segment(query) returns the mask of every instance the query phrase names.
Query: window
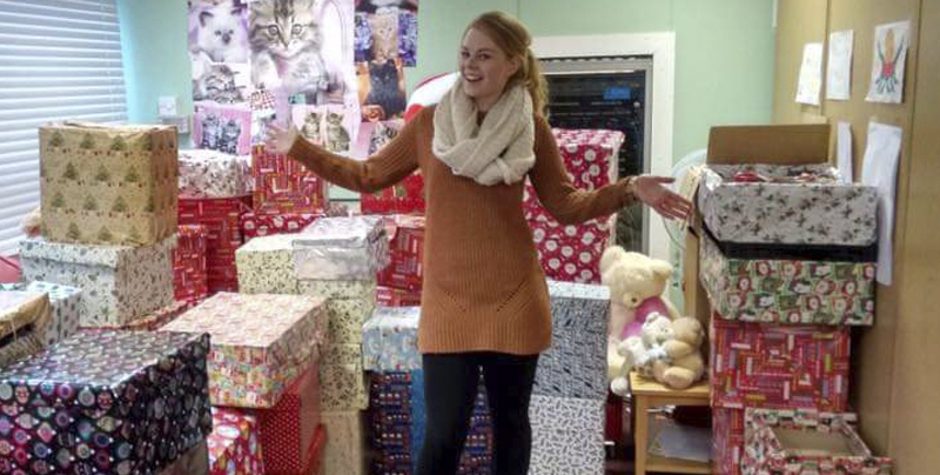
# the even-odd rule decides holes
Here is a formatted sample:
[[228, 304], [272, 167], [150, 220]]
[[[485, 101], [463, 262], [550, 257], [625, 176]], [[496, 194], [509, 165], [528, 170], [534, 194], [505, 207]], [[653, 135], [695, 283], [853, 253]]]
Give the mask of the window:
[[39, 204], [40, 194], [39, 170], [38, 127], [52, 121], [74, 120], [107, 123], [125, 123], [127, 116], [118, 19], [115, 0], [0, 0], [0, 255], [15, 254], [22, 235], [19, 224], [21, 219]]

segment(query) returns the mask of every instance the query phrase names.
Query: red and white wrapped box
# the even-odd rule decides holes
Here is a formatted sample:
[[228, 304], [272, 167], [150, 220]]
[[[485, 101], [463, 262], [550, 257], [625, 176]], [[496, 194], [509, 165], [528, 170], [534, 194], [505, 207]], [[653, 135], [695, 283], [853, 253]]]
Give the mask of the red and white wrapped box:
[[316, 430], [313, 441], [309, 450], [310, 457], [307, 462], [305, 469], [301, 474], [308, 475], [320, 475], [322, 472], [324, 448], [327, 442], [327, 434], [323, 425], [320, 425]]
[[552, 280], [585, 283], [600, 283], [599, 263], [603, 250], [613, 242], [614, 232], [614, 224], [613, 217], [602, 221], [596, 219], [580, 225], [561, 225], [554, 221], [542, 220], [529, 222], [542, 267], [547, 277]]
[[249, 240], [254, 237], [278, 234], [293, 234], [298, 233], [308, 225], [324, 214], [320, 213], [289, 213], [274, 215], [265, 215], [252, 212], [244, 214], [241, 218], [241, 228], [245, 241]]
[[210, 475], [252, 475], [265, 473], [262, 447], [260, 443], [259, 426], [255, 417], [236, 409], [212, 407], [213, 431], [207, 439], [209, 454]]
[[248, 410], [248, 414], [254, 414], [259, 423], [264, 464], [267, 473], [302, 473], [311, 457], [310, 450], [314, 441], [317, 428], [320, 424], [320, 402], [318, 364], [314, 363], [306, 372], [294, 381], [275, 406], [269, 409]]
[[424, 181], [420, 172], [416, 172], [398, 183], [373, 194], [363, 193], [361, 197], [360, 208], [363, 214], [417, 214], [424, 215], [426, 208], [426, 204], [424, 196]]
[[743, 456], [745, 433], [744, 427], [745, 419], [745, 409], [712, 408], [712, 452], [711, 456], [712, 462], [712, 473], [726, 475], [739, 475]]
[[240, 220], [242, 215], [250, 210], [252, 197], [234, 197], [232, 198], [221, 198], [179, 199], [179, 224], [197, 224], [206, 226], [208, 232], [206, 257], [208, 289], [210, 294], [222, 291], [238, 291], [238, 283], [235, 262], [235, 251], [243, 244], [243, 237], [240, 228]]
[[849, 326], [782, 325], [728, 321], [716, 315], [712, 318], [710, 345], [710, 374], [712, 406], [731, 408], [756, 407], [778, 409], [806, 408], [824, 411], [840, 412], [846, 410], [848, 401], [851, 339]]
[[389, 218], [386, 222], [387, 233], [390, 238], [389, 254], [390, 258], [390, 264], [378, 274], [378, 285], [412, 291], [420, 291], [423, 279], [423, 265], [422, 267], [425, 221], [424, 216], [396, 215]]
[[325, 181], [306, 169], [298, 162], [285, 156], [268, 153], [264, 146], [255, 146], [252, 151], [252, 174], [254, 181], [254, 212], [261, 214], [278, 214], [291, 213], [300, 214], [321, 212], [327, 205]]
[[421, 289], [413, 291], [383, 286], [376, 287], [376, 303], [378, 306], [391, 307], [399, 307], [420, 306], [421, 302]]
[[173, 267], [174, 271], [174, 298], [179, 301], [197, 302], [208, 295], [207, 250], [208, 228], [204, 225], [179, 225], [177, 235], [177, 246], [174, 251]]

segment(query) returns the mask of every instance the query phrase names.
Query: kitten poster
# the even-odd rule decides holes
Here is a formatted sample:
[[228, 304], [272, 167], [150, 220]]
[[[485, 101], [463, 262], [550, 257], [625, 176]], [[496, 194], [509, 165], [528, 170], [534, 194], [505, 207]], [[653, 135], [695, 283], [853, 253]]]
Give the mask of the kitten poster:
[[417, 12], [418, 4], [416, 0], [358, 0], [356, 7], [355, 30], [355, 62], [379, 61], [384, 62], [390, 59], [401, 58], [403, 67], [416, 67], [417, 51]]
[[226, 63], [213, 63], [204, 56], [191, 54], [192, 63], [193, 101], [198, 102], [207, 101], [222, 104], [246, 104], [250, 96], [250, 70], [248, 64]]
[[356, 67], [359, 84], [359, 97], [361, 101], [362, 116], [364, 121], [375, 121], [402, 118], [406, 105], [405, 83], [402, 63], [400, 57], [382, 62], [373, 61], [357, 63]]
[[236, 155], [245, 155], [250, 154], [250, 147], [252, 120], [252, 113], [247, 107], [233, 106], [221, 106], [203, 103], [197, 105], [195, 109], [193, 131], [193, 143], [195, 148], [216, 150], [225, 153]]
[[875, 36], [873, 65], [870, 88], [866, 100], [870, 102], [901, 103], [903, 98], [903, 91], [906, 56], [909, 44], [910, 23], [906, 21], [883, 25], [876, 27]]
[[350, 113], [346, 108], [338, 105], [323, 105], [319, 106], [295, 105], [292, 109], [292, 122], [300, 134], [313, 143], [321, 146], [332, 152], [345, 154], [349, 152], [354, 138], [351, 132], [359, 123], [359, 118], [357, 114]]
[[248, 9], [243, 0], [190, 0], [188, 4], [188, 35], [189, 53], [192, 67], [193, 97], [194, 101], [209, 101], [221, 104], [241, 104], [247, 102], [250, 91], [248, 32]]
[[350, 156], [357, 159], [364, 160], [375, 154], [387, 145], [398, 133], [404, 126], [404, 119], [394, 119], [396, 120], [373, 122], [362, 122], [359, 126], [358, 138], [351, 147]]
[[349, 104], [356, 98], [356, 87], [353, 50], [354, 15], [352, 2], [348, 0], [254, 0], [249, 3], [249, 37], [252, 85], [257, 89], [280, 90], [287, 96], [301, 96], [296, 102], [307, 104]]

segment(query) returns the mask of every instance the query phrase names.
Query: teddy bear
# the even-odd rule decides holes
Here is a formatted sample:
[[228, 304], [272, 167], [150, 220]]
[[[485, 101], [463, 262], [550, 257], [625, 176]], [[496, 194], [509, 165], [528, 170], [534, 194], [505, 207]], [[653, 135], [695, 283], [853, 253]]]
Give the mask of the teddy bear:
[[705, 373], [705, 361], [700, 349], [705, 337], [701, 323], [693, 317], [682, 317], [672, 320], [662, 315], [656, 315], [646, 321], [642, 327], [641, 336], [631, 336], [618, 347], [618, 353], [625, 359], [619, 377], [611, 381], [611, 391], [623, 397], [629, 389], [626, 376], [632, 368], [640, 373], [674, 389], [686, 389], [699, 380]]
[[608, 329], [608, 381], [612, 380], [620, 374], [623, 361], [616, 348], [629, 336], [639, 335], [643, 324], [649, 316], [656, 313], [677, 319], [678, 313], [668, 301], [661, 298], [674, 267], [666, 261], [651, 258], [641, 253], [629, 252], [619, 246], [611, 246], [602, 253], [600, 265], [602, 283], [610, 288], [611, 300], [610, 319]]

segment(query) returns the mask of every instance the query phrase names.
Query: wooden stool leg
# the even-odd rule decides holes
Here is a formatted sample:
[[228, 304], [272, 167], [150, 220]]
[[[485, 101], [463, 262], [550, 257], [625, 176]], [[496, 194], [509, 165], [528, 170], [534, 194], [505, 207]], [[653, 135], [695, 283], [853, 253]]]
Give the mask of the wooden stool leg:
[[636, 410], [634, 415], [635, 421], [635, 475], [646, 475], [646, 465], [648, 445], [648, 433], [649, 423], [648, 419], [649, 405], [649, 401], [647, 397], [634, 395], [633, 397], [636, 402]]

